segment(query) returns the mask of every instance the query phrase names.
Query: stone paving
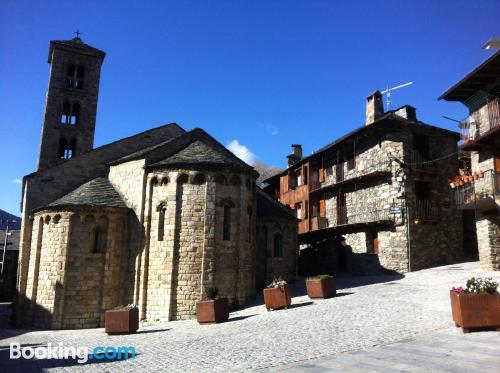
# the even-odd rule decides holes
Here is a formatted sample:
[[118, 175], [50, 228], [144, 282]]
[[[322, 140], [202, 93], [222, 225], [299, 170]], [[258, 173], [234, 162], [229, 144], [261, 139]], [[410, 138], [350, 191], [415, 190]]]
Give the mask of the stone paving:
[[[105, 372], [109, 371], [132, 372], [166, 371], [173, 372], [227, 371], [278, 370], [304, 371], [310, 364], [317, 370], [328, 361], [345, 356], [341, 366], [352, 360], [347, 356], [354, 353], [370, 353], [375, 345], [383, 349], [402, 341], [439, 341], [438, 335], [451, 335], [462, 340], [451, 319], [448, 290], [453, 286], [464, 285], [467, 278], [476, 275], [492, 277], [500, 282], [500, 272], [482, 272], [476, 262], [441, 267], [412, 273], [406, 276], [338, 277], [338, 296], [332, 299], [312, 301], [305, 295], [303, 283], [294, 283], [292, 305], [289, 309], [267, 312], [260, 297], [253, 305], [232, 314], [228, 323], [200, 326], [193, 320], [172, 322], [154, 325], [143, 324], [137, 334], [126, 336], [107, 336], [102, 329], [42, 331], [0, 328], [0, 371], [15, 372], [47, 371], [52, 372]], [[66, 346], [135, 346], [138, 353], [137, 358], [121, 361], [94, 361], [81, 365], [74, 360], [9, 360], [8, 345], [14, 342], [29, 345], [56, 345], [61, 341]], [[498, 333], [480, 332], [462, 338], [474, 345], [477, 338], [484, 338], [483, 342], [489, 349], [497, 347], [499, 352]], [[364, 371], [353, 366], [339, 371]]]

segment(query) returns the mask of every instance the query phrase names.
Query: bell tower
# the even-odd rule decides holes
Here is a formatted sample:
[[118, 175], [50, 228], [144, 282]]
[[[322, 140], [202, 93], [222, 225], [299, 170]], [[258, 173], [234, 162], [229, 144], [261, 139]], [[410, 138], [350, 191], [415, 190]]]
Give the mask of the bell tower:
[[38, 171], [61, 163], [79, 154], [85, 153], [93, 149], [93, 147], [101, 66], [106, 53], [84, 43], [77, 32], [76, 37], [70, 40], [51, 40], [49, 49], [48, 62], [51, 66], [42, 129], [38, 162]]

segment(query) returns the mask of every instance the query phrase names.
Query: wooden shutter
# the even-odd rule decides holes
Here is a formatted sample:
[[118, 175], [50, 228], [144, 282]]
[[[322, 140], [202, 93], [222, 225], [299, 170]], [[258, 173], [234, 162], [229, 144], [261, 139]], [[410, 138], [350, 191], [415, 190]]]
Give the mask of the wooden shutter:
[[324, 182], [324, 170], [325, 169], [321, 168], [318, 170], [319, 178], [319, 182]]
[[325, 217], [326, 215], [326, 211], [325, 200], [320, 200], [319, 203], [319, 213], [320, 217]]

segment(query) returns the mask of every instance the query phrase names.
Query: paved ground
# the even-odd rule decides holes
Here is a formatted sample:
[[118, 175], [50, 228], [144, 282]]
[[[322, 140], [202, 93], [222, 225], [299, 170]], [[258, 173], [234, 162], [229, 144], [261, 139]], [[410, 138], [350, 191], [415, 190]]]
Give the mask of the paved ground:
[[[444, 371], [479, 372], [500, 367], [500, 332], [481, 332], [465, 335], [455, 328], [451, 320], [448, 290], [453, 286], [464, 285], [467, 278], [474, 275], [491, 276], [500, 282], [500, 273], [486, 273], [479, 270], [477, 263], [466, 263], [411, 273], [404, 278], [392, 276], [364, 277], [346, 277], [338, 279], [339, 296], [328, 300], [311, 301], [304, 294], [304, 284], [294, 284], [293, 306], [287, 310], [267, 312], [259, 299], [253, 306], [231, 314], [230, 321], [222, 324], [201, 326], [194, 321], [181, 321], [155, 325], [143, 325], [138, 334], [127, 336], [107, 336], [101, 328], [78, 331], [38, 331], [0, 328], [0, 371], [9, 371], [90, 372], [121, 371], [126, 372], [177, 371], [249, 371], [253, 370], [276, 371], [340, 371], [344, 372], [383, 371]], [[138, 357], [124, 361], [96, 361], [82, 365], [73, 360], [10, 360], [8, 348], [14, 342], [29, 345], [45, 346], [49, 343], [56, 345], [61, 341], [66, 346], [136, 346]]]

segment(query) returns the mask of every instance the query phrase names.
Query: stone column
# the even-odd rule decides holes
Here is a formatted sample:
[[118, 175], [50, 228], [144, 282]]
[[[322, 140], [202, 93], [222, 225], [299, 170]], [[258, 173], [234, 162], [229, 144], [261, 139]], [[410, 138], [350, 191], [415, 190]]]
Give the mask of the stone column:
[[216, 185], [215, 180], [207, 179], [206, 188], [205, 208], [204, 227], [204, 233], [201, 274], [200, 299], [203, 299], [204, 294], [207, 287], [213, 286], [214, 265], [215, 253], [215, 235], [216, 213], [216, 207], [215, 203], [216, 195]]

